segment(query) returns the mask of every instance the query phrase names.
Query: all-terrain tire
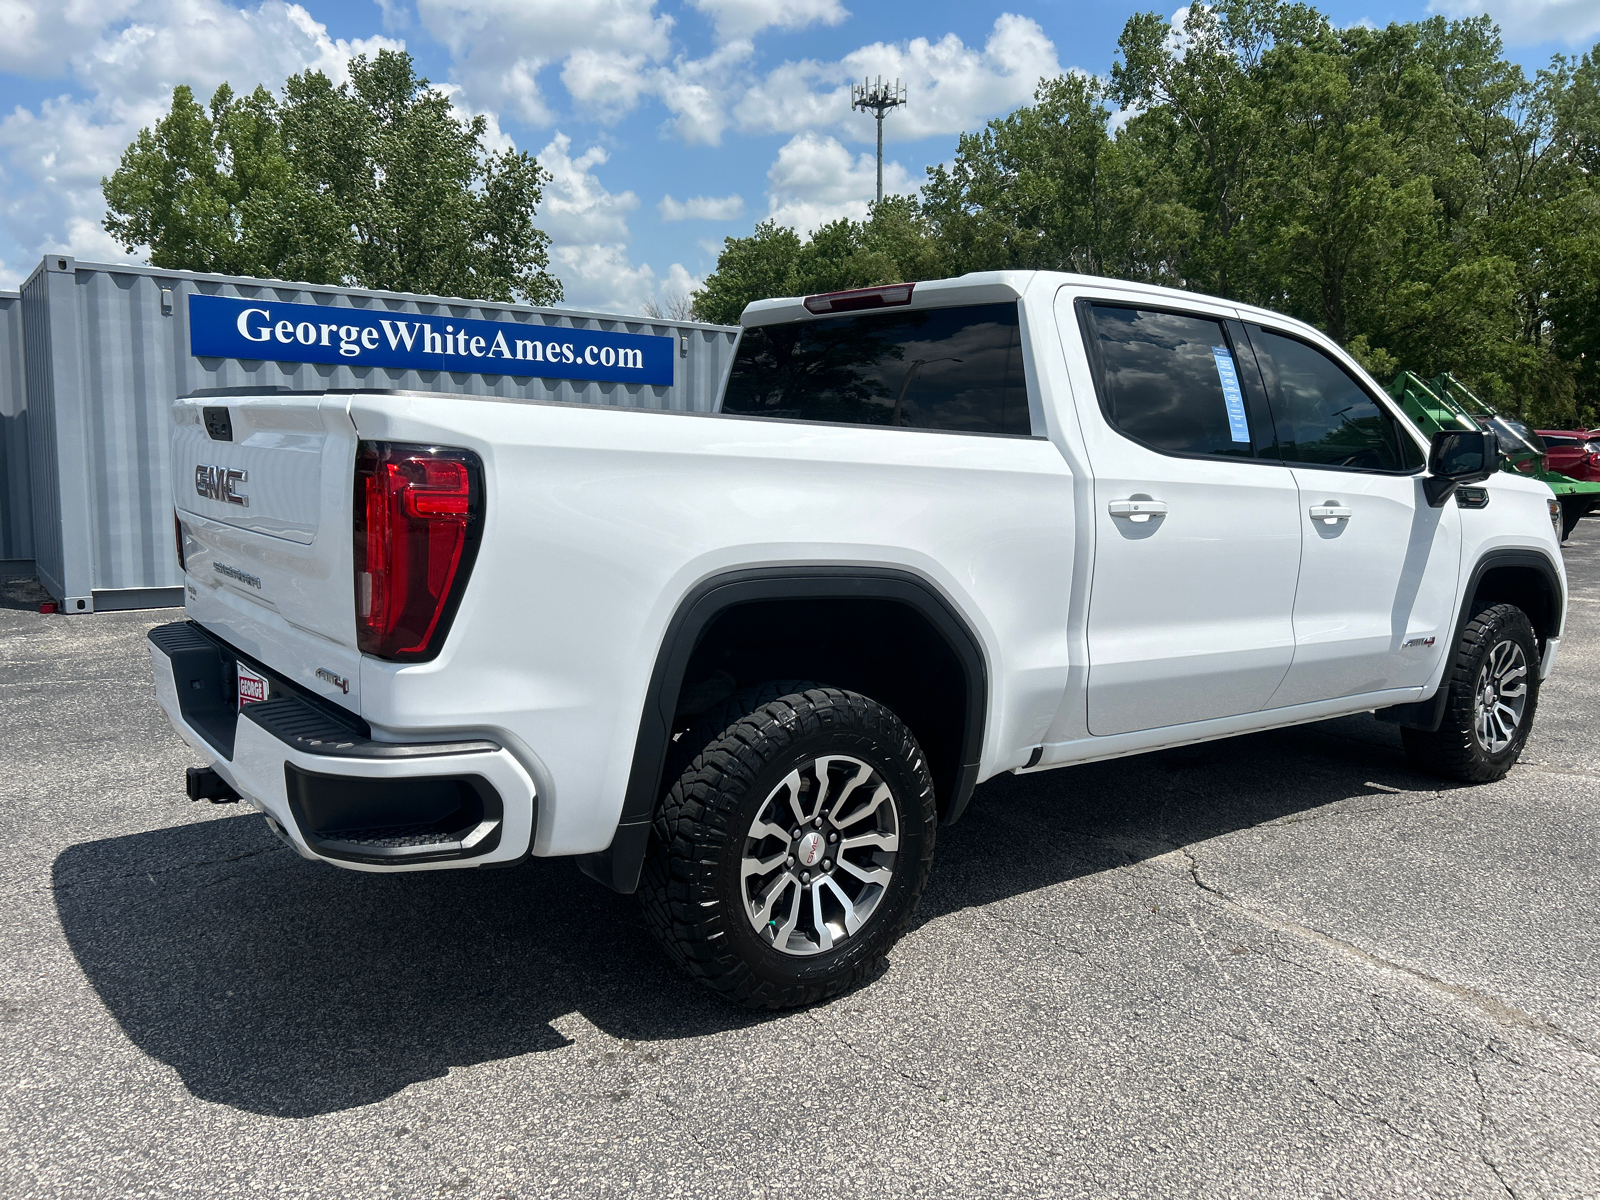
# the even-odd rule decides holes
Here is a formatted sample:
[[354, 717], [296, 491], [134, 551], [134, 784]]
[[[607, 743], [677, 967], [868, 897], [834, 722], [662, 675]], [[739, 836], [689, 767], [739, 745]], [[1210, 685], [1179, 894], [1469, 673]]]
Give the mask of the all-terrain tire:
[[[754, 1009], [777, 1009], [816, 1003], [858, 985], [874, 972], [886, 951], [903, 935], [926, 883], [934, 849], [936, 822], [935, 794], [926, 758], [911, 732], [890, 710], [865, 696], [833, 688], [814, 687], [769, 699], [733, 719], [693, 756], [660, 803], [639, 889], [645, 921], [672, 958], [697, 979], [730, 1000]], [[770, 807], [787, 780], [836, 756], [865, 764], [888, 789], [897, 843], [889, 873], [865, 922], [827, 949], [802, 955], [779, 949], [752, 921], [742, 864], [754, 826], [776, 810]], [[843, 858], [844, 842], [835, 842], [834, 858]], [[835, 778], [841, 797], [849, 790]]]
[[[1430, 772], [1468, 783], [1491, 782], [1502, 778], [1519, 759], [1537, 708], [1539, 655], [1537, 639], [1525, 612], [1512, 604], [1496, 604], [1477, 613], [1464, 628], [1445, 682], [1449, 690], [1442, 721], [1436, 732], [1402, 727], [1402, 744], [1413, 763]], [[1484, 743], [1477, 727], [1478, 701], [1486, 681], [1486, 666], [1494, 650], [1509, 641], [1522, 650], [1526, 697], [1513, 734], [1506, 745], [1493, 749]]]
[[693, 719], [688, 728], [675, 738], [669, 750], [664, 772], [664, 782], [669, 788], [708, 745], [739, 720], [774, 700], [818, 688], [819, 684], [806, 680], [776, 680], [737, 690]]

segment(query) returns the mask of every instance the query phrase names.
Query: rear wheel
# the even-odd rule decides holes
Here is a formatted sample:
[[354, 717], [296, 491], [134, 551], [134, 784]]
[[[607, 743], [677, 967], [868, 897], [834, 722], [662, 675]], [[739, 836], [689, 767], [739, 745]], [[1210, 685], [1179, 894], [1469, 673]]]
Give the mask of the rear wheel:
[[1539, 652], [1536, 637], [1527, 616], [1514, 605], [1500, 603], [1477, 614], [1464, 628], [1447, 681], [1449, 692], [1441, 725], [1436, 731], [1401, 728], [1404, 747], [1413, 761], [1427, 770], [1466, 782], [1489, 782], [1503, 777], [1517, 760], [1526, 741], [1537, 705]]
[[935, 795], [925, 758], [911, 733], [893, 713], [865, 696], [829, 688], [812, 688], [765, 702], [731, 723], [693, 758], [661, 803], [640, 888], [647, 923], [675, 960], [712, 989], [747, 1007], [773, 1009], [817, 1002], [864, 981], [905, 930], [926, 881], [934, 845]]

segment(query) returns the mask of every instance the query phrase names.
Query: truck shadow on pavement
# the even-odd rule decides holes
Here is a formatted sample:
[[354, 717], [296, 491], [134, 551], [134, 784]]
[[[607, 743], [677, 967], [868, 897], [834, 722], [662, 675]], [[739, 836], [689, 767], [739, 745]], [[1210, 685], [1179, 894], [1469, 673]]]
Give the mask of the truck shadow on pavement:
[[[537, 861], [509, 870], [362, 876], [298, 859], [252, 814], [71, 846], [54, 862], [54, 898], [69, 945], [100, 999], [138, 1049], [175, 1069], [194, 1096], [250, 1112], [296, 1119], [366, 1105], [456, 1068], [569, 1045], [568, 1031], [586, 1021], [613, 1037], [643, 1042], [700, 1036], [755, 1025], [771, 1017], [731, 1008], [674, 970], [642, 928], [632, 897], [614, 895], [582, 878], [568, 861]], [[968, 817], [941, 833], [933, 877], [916, 922], [1116, 867], [1299, 812], [1387, 792], [1368, 781], [1426, 791], [1442, 786], [1409, 771], [1390, 728], [1354, 718], [1028, 777], [1004, 777], [980, 788]]]

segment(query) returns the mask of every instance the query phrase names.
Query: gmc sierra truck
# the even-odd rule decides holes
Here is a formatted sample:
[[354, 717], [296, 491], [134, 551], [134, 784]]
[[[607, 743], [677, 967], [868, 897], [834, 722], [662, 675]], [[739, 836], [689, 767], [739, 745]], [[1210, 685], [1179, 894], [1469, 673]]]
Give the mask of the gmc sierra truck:
[[980, 781], [1367, 711], [1396, 724], [1415, 763], [1461, 781], [1497, 780], [1518, 760], [1561, 638], [1567, 591], [1549, 488], [1502, 471], [1493, 431], [1450, 430], [1426, 440], [1360, 367], [1317, 330], [1271, 312], [1174, 290], [1044, 272], [995, 273], [751, 304], [714, 414], [409, 393], [194, 395], [174, 404], [173, 488], [188, 619], [149, 634], [157, 700], [206, 767], [189, 770], [192, 797], [248, 800], [302, 857], [357, 871], [463, 870], [562, 855], [614, 890], [641, 893], [644, 919], [681, 967], [735, 1002], [769, 1008], [811, 1003], [862, 981], [905, 929], [931, 868], [937, 826], [957, 821]]

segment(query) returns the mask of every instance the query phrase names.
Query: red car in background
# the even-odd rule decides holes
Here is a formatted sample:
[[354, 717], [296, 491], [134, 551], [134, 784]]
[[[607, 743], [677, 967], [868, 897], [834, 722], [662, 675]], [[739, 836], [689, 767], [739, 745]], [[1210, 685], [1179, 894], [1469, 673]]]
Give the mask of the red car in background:
[[1600, 482], [1600, 430], [1586, 431], [1537, 430], [1538, 435], [1546, 444], [1548, 469], [1582, 481]]

